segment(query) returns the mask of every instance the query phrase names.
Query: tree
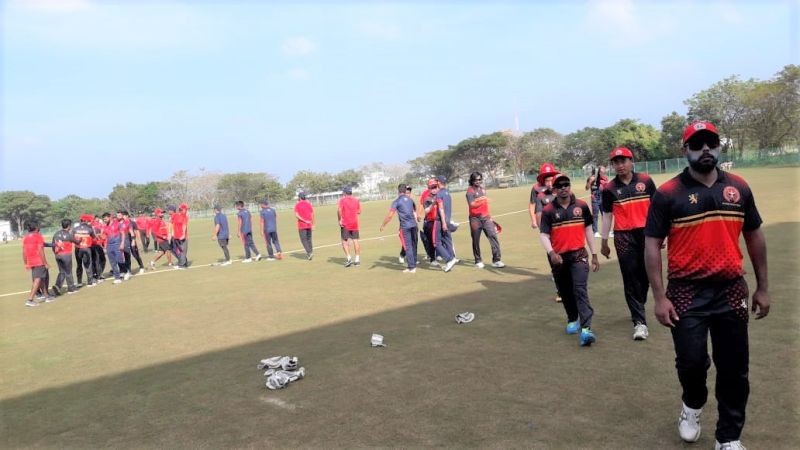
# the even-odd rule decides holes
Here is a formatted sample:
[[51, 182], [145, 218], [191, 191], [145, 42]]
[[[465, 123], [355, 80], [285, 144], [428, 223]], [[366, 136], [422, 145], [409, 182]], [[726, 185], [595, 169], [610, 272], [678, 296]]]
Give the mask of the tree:
[[746, 93], [752, 90], [756, 82], [752, 80], [742, 81], [736, 76], [731, 76], [696, 94], [684, 102], [689, 107], [687, 116], [689, 121], [704, 120], [710, 121], [715, 124], [720, 133], [723, 143], [723, 151], [727, 152], [729, 149], [741, 153], [746, 143], [747, 134], [747, 122], [745, 100]]
[[77, 220], [81, 214], [89, 214], [98, 215], [110, 211], [111, 208], [107, 199], [92, 198], [88, 199], [75, 195], [69, 195], [61, 199], [52, 202], [52, 208], [50, 214], [50, 223], [58, 224], [63, 219]]
[[442, 175], [449, 179], [453, 178], [456, 172], [456, 164], [454, 160], [454, 149], [450, 148], [446, 150], [437, 150], [429, 152], [418, 158], [407, 161], [410, 167], [408, 175], [408, 178], [417, 180], [419, 182], [424, 182], [428, 177]]
[[275, 176], [265, 173], [254, 173], [238, 172], [240, 173], [226, 174], [221, 177], [217, 185], [221, 198], [228, 202], [240, 201], [249, 202], [257, 202], [262, 198], [267, 197], [273, 201], [285, 198], [285, 191]]
[[320, 193], [340, 190], [342, 187], [333, 175], [327, 172], [318, 173], [310, 171], [301, 171], [296, 173], [294, 177], [287, 184], [287, 189], [292, 192], [303, 191], [310, 193]]
[[756, 143], [759, 153], [768, 149], [778, 149], [790, 141], [796, 141], [798, 126], [800, 119], [800, 66], [789, 65], [779, 72], [775, 80], [756, 83], [753, 87], [744, 94], [743, 101], [745, 108], [744, 116], [747, 129], [752, 140]]
[[24, 225], [29, 222], [35, 222], [42, 226], [46, 226], [50, 224], [46, 220], [51, 207], [51, 202], [48, 196], [42, 195], [38, 195], [30, 191], [5, 191], [0, 194], [0, 218], [11, 221], [12, 226], [12, 230], [20, 234], [25, 230]]
[[143, 211], [151, 211], [160, 205], [161, 197], [161, 184], [157, 182], [152, 182], [144, 184], [140, 184], [129, 182], [124, 185], [120, 184], [116, 184], [109, 195], [109, 201], [112, 208], [124, 210], [133, 214]]
[[602, 129], [591, 127], [587, 127], [569, 134], [564, 137], [564, 150], [559, 159], [555, 162], [562, 167], [569, 167], [582, 166], [589, 162], [593, 162], [605, 161], [610, 150], [607, 136]]
[[683, 132], [687, 124], [687, 119], [683, 116], [674, 111], [661, 119], [661, 147], [667, 156], [672, 156], [677, 157], [682, 155], [681, 149]]
[[666, 155], [662, 149], [660, 132], [651, 125], [639, 123], [639, 121], [634, 119], [622, 119], [610, 127], [604, 130], [605, 138], [605, 148], [602, 149], [602, 153], [595, 156], [596, 160], [602, 161], [607, 159], [607, 155], [613, 148], [622, 146], [630, 149], [633, 153], [637, 160], [651, 160], [664, 158]]
[[457, 175], [465, 175], [474, 171], [485, 173], [496, 183], [499, 171], [506, 165], [506, 149], [508, 145], [508, 137], [501, 132], [494, 133], [466, 139], [458, 143], [454, 148], [453, 160], [456, 164]]
[[559, 160], [559, 156], [563, 153], [565, 142], [565, 137], [553, 129], [547, 128], [538, 128], [534, 130], [526, 133], [519, 139], [523, 150], [523, 157], [522, 166], [529, 173], [535, 173], [541, 165], [546, 162], [555, 162]]
[[346, 186], [355, 187], [360, 186], [363, 180], [363, 175], [360, 171], [353, 169], [349, 169], [339, 173], [334, 176], [335, 180], [335, 183], [342, 187]]

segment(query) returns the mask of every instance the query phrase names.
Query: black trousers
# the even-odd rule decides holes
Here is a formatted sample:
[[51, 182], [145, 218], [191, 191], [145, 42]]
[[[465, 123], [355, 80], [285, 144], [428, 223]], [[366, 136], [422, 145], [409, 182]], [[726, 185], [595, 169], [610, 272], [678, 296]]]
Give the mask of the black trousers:
[[312, 229], [300, 229], [298, 230], [301, 243], [304, 248], [306, 253], [310, 256], [313, 252], [312, 233]]
[[83, 272], [86, 271], [87, 280], [87, 284], [92, 284], [95, 280], [93, 266], [93, 260], [90, 248], [80, 248], [76, 250], [76, 263], [77, 265], [76, 270], [77, 282], [81, 283]]
[[420, 236], [427, 256], [429, 261], [431, 262], [435, 261], [436, 257], [435, 252], [435, 247], [433, 244], [433, 229], [435, 222], [433, 221], [424, 221], [422, 232]]
[[186, 243], [186, 239], [177, 239], [173, 238], [171, 242], [171, 250], [178, 260], [178, 267], [188, 267], [188, 260], [186, 250], [187, 250]]
[[72, 272], [72, 254], [65, 254], [63, 255], [56, 255], [56, 261], [59, 271], [55, 283], [56, 288], [60, 289], [64, 280], [66, 280], [69, 291], [73, 291], [75, 288]]
[[140, 269], [143, 269], [144, 267], [143, 263], [139, 250], [137, 246], [132, 246], [131, 249], [131, 254], [136, 261], [139, 266]]
[[93, 274], [96, 280], [102, 278], [103, 273], [105, 269], [106, 263], [106, 258], [104, 250], [102, 246], [98, 245], [93, 245], [91, 248], [92, 252], [93, 264]]
[[633, 324], [646, 324], [645, 307], [649, 285], [644, 262], [644, 247], [645, 243], [644, 228], [625, 231], [614, 231], [614, 242], [623, 281], [625, 299], [630, 312]]
[[749, 376], [748, 312], [747, 308], [748, 288], [743, 278], [722, 282], [701, 282], [689, 283], [670, 280], [667, 290], [667, 296], [675, 305], [680, 319], [671, 330], [676, 354], [676, 368], [683, 392], [682, 397], [684, 404], [697, 410], [706, 404], [708, 393], [706, 382], [708, 369], [711, 363], [708, 352], [708, 337], [710, 333], [713, 359], [716, 369], [715, 395], [718, 403], [718, 418], [715, 435], [718, 442], [738, 441], [745, 422], [745, 413], [749, 392]]
[[496, 262], [501, 260], [501, 255], [499, 242], [496, 231], [496, 227], [492, 219], [487, 217], [470, 217], [469, 220], [471, 234], [473, 255], [475, 259], [475, 263], [481, 262], [480, 239], [482, 233], [485, 234], [490, 244], [492, 253], [492, 261]]
[[150, 239], [149, 233], [141, 232], [140, 234], [140, 238], [142, 242], [143, 250], [144, 253], [147, 253], [149, 251]]
[[562, 298], [562, 303], [567, 314], [568, 322], [580, 321], [581, 328], [590, 328], [593, 315], [593, 310], [588, 297], [588, 279], [589, 269], [588, 254], [585, 249], [577, 250], [560, 254], [563, 261], [561, 265], [551, 265], [552, 272], [559, 292]]
[[230, 261], [230, 257], [228, 247], [229, 238], [218, 238], [217, 240], [218, 244], [223, 251], [224, 255], [225, 261]]

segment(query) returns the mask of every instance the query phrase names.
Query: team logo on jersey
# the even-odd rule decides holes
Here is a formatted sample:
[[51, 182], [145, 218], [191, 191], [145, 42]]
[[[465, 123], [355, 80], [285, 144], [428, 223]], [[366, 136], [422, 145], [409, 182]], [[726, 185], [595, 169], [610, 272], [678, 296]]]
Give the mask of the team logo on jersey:
[[555, 219], [560, 219], [560, 215], [559, 213], [555, 213]]
[[730, 186], [726, 186], [723, 191], [723, 197], [727, 202], [734, 203], [738, 203], [740, 199], [740, 194], [737, 188]]
[[617, 189], [617, 195], [621, 195], [622, 194], [622, 190], [621, 189]]
[[689, 202], [691, 204], [697, 204], [698, 202], [698, 195], [695, 193], [693, 193], [688, 196]]
[[644, 183], [640, 182], [637, 182], [636, 186], [635, 184], [635, 190], [640, 193], [645, 191], [646, 187]]
[[573, 210], [573, 216], [576, 217], [582, 217], [582, 209], [579, 207], [575, 207]]

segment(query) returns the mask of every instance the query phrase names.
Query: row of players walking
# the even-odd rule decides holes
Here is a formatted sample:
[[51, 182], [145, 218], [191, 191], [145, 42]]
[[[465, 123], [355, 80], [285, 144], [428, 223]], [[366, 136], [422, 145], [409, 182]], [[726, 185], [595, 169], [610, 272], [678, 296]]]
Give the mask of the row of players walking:
[[[748, 293], [738, 241], [743, 232], [757, 281], [751, 309], [758, 319], [768, 316], [769, 306], [765, 239], [760, 228], [762, 222], [749, 187], [742, 178], [717, 169], [721, 146], [718, 130], [710, 122], [695, 122], [684, 129], [683, 149], [690, 167], [658, 188], [647, 174], [633, 172], [633, 152], [623, 147], [612, 150], [609, 160], [617, 175], [609, 181], [601, 171], [586, 181], [586, 189], [592, 191], [592, 207], [573, 195], [571, 179], [548, 163], [542, 165], [530, 197], [531, 228], [539, 228], [539, 240], [546, 253], [558, 294], [567, 315], [566, 334], [577, 334], [580, 346], [589, 346], [597, 340], [592, 325], [593, 310], [588, 295], [588, 272], [600, 269], [594, 238], [601, 238], [600, 254], [610, 257], [609, 238], [613, 237], [621, 271], [624, 295], [634, 328], [633, 339], [641, 342], [649, 337], [645, 309], [648, 289], [652, 287], [657, 321], [671, 329], [683, 402], [678, 424], [680, 437], [689, 443], [700, 439], [700, 413], [707, 399], [706, 374], [711, 363], [706, 346], [710, 330], [717, 377], [718, 418], [715, 449], [743, 449], [740, 439], [749, 391], [748, 370]], [[57, 293], [66, 278], [69, 293], [75, 291], [70, 272], [73, 248], [90, 286], [103, 277], [103, 244], [117, 284], [131, 276], [131, 256], [144, 269], [135, 240], [143, 229], [122, 210], [113, 218], [106, 212], [99, 223], [96, 217], [84, 216], [74, 230], [66, 219], [52, 242], [60, 270], [54, 289]], [[414, 273], [417, 265], [417, 241], [422, 239], [428, 264], [449, 272], [458, 261], [451, 236], [459, 226], [452, 219], [452, 203], [444, 177], [432, 178], [416, 203], [408, 186], [398, 185], [398, 193], [380, 227], [382, 231], [396, 214], [400, 223], [401, 260], [408, 265], [404, 273]], [[467, 198], [475, 267], [485, 268], [480, 251], [480, 237], [483, 233], [491, 243], [493, 267], [503, 268], [498, 237], [500, 227], [491, 217], [482, 175], [475, 171], [470, 177]], [[159, 209], [147, 224], [159, 253], [150, 265], [166, 254], [178, 258], [176, 269], [187, 267], [187, 205], [171, 208], [171, 226], [167, 226]], [[346, 187], [337, 209], [346, 268], [360, 265], [359, 223], [360, 203]], [[24, 240], [23, 258], [34, 279], [28, 306], [35, 306], [34, 295], [41, 291], [49, 302], [44, 241], [33, 224]], [[312, 231], [315, 225], [314, 208], [301, 191], [294, 209], [300, 239], [309, 260], [313, 259]], [[269, 259], [282, 259], [274, 211], [266, 200], [261, 202], [261, 221]], [[250, 213], [237, 201], [237, 231], [245, 249], [245, 263], [262, 258], [253, 241]], [[217, 205], [213, 235], [226, 257], [221, 265], [230, 265], [228, 220]], [[661, 252], [668, 238], [668, 286], [663, 286]], [[597, 215], [602, 215], [602, 231], [598, 231]], [[421, 233], [416, 223], [424, 222]], [[141, 237], [145, 250], [149, 244]]]

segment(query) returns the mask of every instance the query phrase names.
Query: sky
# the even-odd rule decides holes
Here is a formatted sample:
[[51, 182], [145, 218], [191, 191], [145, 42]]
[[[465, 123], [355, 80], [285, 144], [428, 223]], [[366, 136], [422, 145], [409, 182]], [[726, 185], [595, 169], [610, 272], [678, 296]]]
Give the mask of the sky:
[[167, 180], [175, 171], [268, 172], [285, 184], [299, 170], [337, 172], [375, 162], [402, 163], [473, 136], [518, 127], [523, 132], [546, 126], [565, 134], [587, 126], [606, 127], [625, 117], [660, 127], [661, 118], [673, 111], [686, 114], [685, 99], [727, 77], [770, 79], [787, 64], [800, 64], [799, 0], [733, 1], [596, 1], [426, 2], [199, 0], [193, 1], [129, 0], [2, 0], [0, 59], [0, 190], [29, 190], [58, 199], [70, 194], [105, 198], [115, 184]]

